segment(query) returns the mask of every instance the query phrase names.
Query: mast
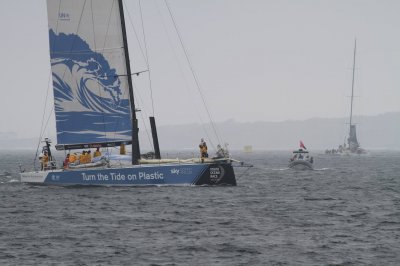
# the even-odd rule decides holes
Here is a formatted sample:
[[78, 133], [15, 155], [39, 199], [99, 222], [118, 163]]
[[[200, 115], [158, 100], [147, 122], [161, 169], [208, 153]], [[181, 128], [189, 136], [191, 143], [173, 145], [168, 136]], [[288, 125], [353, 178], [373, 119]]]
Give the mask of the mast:
[[124, 17], [123, 4], [122, 0], [118, 0], [121, 23], [123, 41], [127, 74], [128, 82], [128, 86], [130, 101], [132, 120], [132, 164], [135, 165], [139, 164], [140, 154], [138, 131], [139, 131], [134, 100], [132, 81], [129, 57], [128, 47], [126, 35], [125, 21]]
[[355, 71], [356, 55], [356, 40], [355, 38], [354, 49], [353, 66], [352, 83], [351, 100], [350, 118], [349, 125], [350, 123], [350, 129], [351, 131], [352, 121], [352, 115], [353, 105], [354, 89], [354, 83]]
[[153, 141], [154, 148], [155, 154], [155, 159], [161, 159], [159, 144], [158, 138], [156, 125], [155, 120], [156, 119], [152, 116], [153, 117], [149, 117], [150, 121], [151, 128]]

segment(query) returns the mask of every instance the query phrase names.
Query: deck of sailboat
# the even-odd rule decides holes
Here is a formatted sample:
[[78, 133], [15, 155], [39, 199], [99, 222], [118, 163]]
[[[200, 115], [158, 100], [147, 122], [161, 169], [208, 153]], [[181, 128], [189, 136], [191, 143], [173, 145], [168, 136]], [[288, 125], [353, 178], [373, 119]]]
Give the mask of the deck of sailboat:
[[[50, 172], [73, 171], [91, 170], [104, 169], [119, 169], [151, 167], [175, 166], [178, 165], [194, 165], [227, 164], [231, 164], [232, 162], [236, 162], [240, 163], [242, 162], [233, 159], [225, 158], [204, 158], [203, 160], [200, 158], [190, 158], [188, 159], [145, 159], [139, 160], [139, 164], [133, 165], [127, 161], [110, 161], [103, 164], [99, 164], [94, 167], [92, 163], [84, 164], [79, 164], [75, 166], [71, 166], [67, 168], [57, 168], [45, 170], [37, 170], [32, 172], [38, 173], [41, 172], [45, 173]], [[28, 172], [22, 173], [23, 174], [30, 173]]]
[[63, 170], [74, 170], [78, 169], [80, 170], [85, 169], [108, 168], [122, 168], [139, 167], [164, 166], [179, 165], [202, 164], [229, 163], [238, 161], [230, 158], [188, 158], [184, 159], [176, 158], [152, 159], [139, 159], [139, 164], [135, 165], [131, 165], [131, 156], [119, 156], [119, 159], [103, 159], [103, 164], [94, 165], [94, 163], [82, 164], [75, 165]]

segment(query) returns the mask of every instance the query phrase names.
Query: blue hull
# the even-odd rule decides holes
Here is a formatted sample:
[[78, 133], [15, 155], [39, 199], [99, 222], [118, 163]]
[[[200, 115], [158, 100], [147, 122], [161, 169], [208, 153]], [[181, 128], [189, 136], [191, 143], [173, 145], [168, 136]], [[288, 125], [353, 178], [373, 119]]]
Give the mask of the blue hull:
[[232, 165], [230, 163], [202, 164], [177, 164], [155, 165], [144, 165], [119, 168], [84, 169], [68, 170], [61, 170], [32, 173], [23, 173], [21, 176], [21, 181], [27, 183], [68, 186], [69, 185], [88, 185], [117, 186], [170, 185], [236, 185], [236, 180]]

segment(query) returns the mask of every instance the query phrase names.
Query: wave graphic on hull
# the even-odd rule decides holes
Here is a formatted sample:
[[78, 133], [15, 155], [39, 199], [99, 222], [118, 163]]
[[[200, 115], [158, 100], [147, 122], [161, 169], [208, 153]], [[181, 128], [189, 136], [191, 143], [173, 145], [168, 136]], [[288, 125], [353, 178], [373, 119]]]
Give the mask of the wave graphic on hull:
[[75, 34], [55, 34], [53, 30], [49, 31], [50, 39], [51, 61], [53, 76], [54, 101], [56, 117], [57, 139], [59, 144], [93, 143], [97, 142], [126, 141], [130, 140], [131, 130], [130, 109], [128, 95], [121, 87], [121, 82], [114, 68], [111, 68], [109, 63], [102, 54], [91, 50], [89, 46], [82, 38]]

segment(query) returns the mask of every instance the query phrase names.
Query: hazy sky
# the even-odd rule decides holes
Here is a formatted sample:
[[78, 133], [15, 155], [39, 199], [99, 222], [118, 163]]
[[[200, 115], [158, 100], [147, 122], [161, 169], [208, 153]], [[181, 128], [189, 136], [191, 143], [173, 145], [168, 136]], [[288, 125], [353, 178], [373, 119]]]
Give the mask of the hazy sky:
[[[378, 0], [285, 1], [253, 0], [168, 0], [170, 4], [193, 66], [199, 79], [204, 97], [215, 122], [231, 119], [238, 121], [273, 121], [307, 119], [313, 117], [342, 117], [348, 115], [352, 73], [354, 37], [357, 37], [357, 53], [355, 89], [356, 98], [354, 113], [358, 115], [373, 115], [387, 112], [400, 111], [400, 1]], [[0, 51], [1, 65], [0, 132], [14, 132], [20, 137], [35, 137], [39, 135], [50, 72], [46, 0], [15, 0], [0, 2], [0, 30], [1, 34]], [[142, 4], [145, 30], [149, 56], [156, 118], [159, 125], [207, 122], [207, 116], [185, 61], [164, 2], [159, 0], [144, 0]], [[145, 70], [146, 66], [129, 19], [131, 17], [143, 47], [143, 39], [137, 0], [126, 1], [127, 21], [132, 67], [134, 71]], [[138, 107], [143, 109], [143, 117], [152, 114], [148, 81], [146, 74], [135, 80]], [[54, 118], [50, 117], [47, 133], [51, 134], [54, 130]], [[52, 104], [52, 93], [50, 89], [48, 104]]]

